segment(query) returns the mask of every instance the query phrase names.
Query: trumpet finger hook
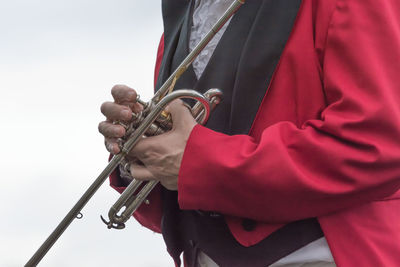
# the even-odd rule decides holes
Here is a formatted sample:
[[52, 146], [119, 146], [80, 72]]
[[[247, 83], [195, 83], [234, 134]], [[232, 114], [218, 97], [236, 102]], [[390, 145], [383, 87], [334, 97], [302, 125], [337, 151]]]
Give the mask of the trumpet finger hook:
[[125, 228], [125, 224], [123, 223], [114, 223], [110, 221], [105, 220], [103, 217], [103, 216], [100, 215], [102, 221], [106, 224], [108, 229], [112, 229], [110, 228], [117, 229], [123, 229]]

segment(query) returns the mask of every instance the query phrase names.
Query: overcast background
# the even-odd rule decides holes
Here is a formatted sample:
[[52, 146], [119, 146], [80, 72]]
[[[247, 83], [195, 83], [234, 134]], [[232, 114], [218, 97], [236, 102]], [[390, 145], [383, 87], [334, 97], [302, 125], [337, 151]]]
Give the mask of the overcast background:
[[[97, 125], [103, 118], [99, 110], [100, 103], [111, 99], [110, 90], [114, 84], [127, 84], [137, 89], [144, 98], [149, 99], [152, 94], [155, 54], [162, 31], [161, 8], [160, 0], [143, 1], [135, 0], [0, 0], [0, 83], [1, 97], [0, 114], [1, 118], [0, 129], [2, 145], [0, 163], [1, 176], [0, 195], [0, 266], [23, 266], [93, 181], [107, 162], [107, 153], [103, 147], [103, 140], [97, 130]], [[129, 221], [125, 230], [108, 230], [100, 220], [99, 214], [106, 215], [110, 207], [118, 197], [118, 193], [111, 189], [106, 182], [83, 210], [84, 219], [75, 220], [41, 262], [40, 266], [173, 266], [160, 236], [140, 226], [133, 220]]]

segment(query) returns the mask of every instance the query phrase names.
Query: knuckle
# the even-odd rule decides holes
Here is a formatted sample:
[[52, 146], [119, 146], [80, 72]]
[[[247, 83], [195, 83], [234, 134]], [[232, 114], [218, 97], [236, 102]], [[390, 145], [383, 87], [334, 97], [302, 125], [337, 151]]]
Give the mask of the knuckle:
[[105, 115], [105, 114], [107, 111], [109, 107], [109, 106], [108, 102], [104, 102], [100, 107], [101, 112]]
[[106, 150], [110, 152], [110, 144], [107, 140], [106, 138], [104, 141], [104, 143]]
[[135, 90], [125, 85], [118, 84], [118, 85], [113, 86], [111, 92], [114, 99], [118, 102], [130, 101], [134, 102], [136, 100], [137, 94]]
[[109, 127], [107, 122], [103, 121], [104, 122], [100, 122], [98, 126], [98, 131], [104, 136], [108, 136]]
[[125, 131], [124, 127], [120, 126], [115, 126], [115, 129], [114, 129], [116, 137], [123, 137], [125, 135]]
[[104, 125], [103, 127], [104, 123], [105, 122], [100, 122], [98, 125], [98, 130], [101, 134], [103, 130]]
[[111, 93], [113, 96], [119, 93], [125, 86], [120, 84], [116, 84], [118, 85], [114, 85], [111, 90]]

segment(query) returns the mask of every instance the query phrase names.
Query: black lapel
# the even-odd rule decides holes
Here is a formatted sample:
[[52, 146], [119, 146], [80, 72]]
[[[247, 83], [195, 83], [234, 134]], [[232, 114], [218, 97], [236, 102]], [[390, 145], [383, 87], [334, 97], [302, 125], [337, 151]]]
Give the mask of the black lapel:
[[249, 36], [248, 35], [254, 23], [254, 19], [263, 1], [257, 0], [252, 1], [247, 1], [233, 17], [225, 32], [217, 46], [207, 66], [195, 87], [196, 90], [203, 93], [211, 88], [219, 88], [223, 93], [223, 100], [218, 106], [211, 116], [207, 124], [207, 127], [216, 131], [228, 134], [231, 134], [230, 125], [233, 94], [236, 82], [237, 71], [240, 65], [241, 55]]
[[230, 123], [230, 134], [245, 134], [249, 132], [254, 119], [271, 80], [273, 74], [291, 32], [301, 4], [302, 0], [264, 0], [262, 5], [259, 10], [249, 34], [242, 52], [236, 78], [235, 85], [233, 89], [233, 96]]
[[[191, 67], [182, 75], [175, 88], [193, 88], [200, 92], [204, 92], [210, 88], [220, 88], [224, 94], [224, 100], [213, 113], [207, 124], [208, 128], [227, 134], [248, 134], [259, 107], [266, 92], [272, 76], [290, 34], [302, 0], [248, 0], [233, 17], [197, 84], [195, 75]], [[190, 25], [188, 21], [190, 17], [190, 5], [186, 3], [185, 16], [186, 20], [175, 24], [174, 38], [173, 44], [166, 51], [168, 55], [163, 60], [163, 71], [162, 82], [166, 79], [172, 70], [174, 70], [187, 53], [188, 34]], [[176, 55], [170, 51], [171, 47], [177, 49]], [[161, 86], [161, 78], [157, 87]]]
[[162, 8], [164, 27], [164, 48], [163, 57], [158, 78], [156, 84], [156, 91], [160, 88], [162, 84], [169, 76], [171, 72], [172, 63], [179, 39], [182, 26], [187, 16], [190, 9], [191, 0], [162, 0]]
[[[173, 57], [171, 67], [171, 71], [175, 71], [189, 53], [189, 46], [190, 32], [192, 24], [193, 16], [193, 12], [195, 1], [190, 1], [191, 3], [187, 9], [183, 23], [181, 29], [180, 34], [175, 53]], [[185, 72], [185, 74], [180, 77], [175, 85], [175, 89], [193, 89], [193, 88], [197, 82], [197, 78], [192, 66], [191, 64]]]

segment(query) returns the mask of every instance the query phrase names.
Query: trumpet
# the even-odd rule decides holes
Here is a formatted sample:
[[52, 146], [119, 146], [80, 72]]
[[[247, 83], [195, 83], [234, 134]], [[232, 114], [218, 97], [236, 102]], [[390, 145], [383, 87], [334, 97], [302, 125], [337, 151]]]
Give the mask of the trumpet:
[[[143, 111], [137, 114], [133, 112], [133, 119], [127, 127], [126, 135], [120, 153], [112, 157], [108, 164], [68, 213], [25, 265], [26, 266], [36, 266], [50, 249], [75, 218], [82, 219], [82, 209], [114, 170], [122, 163], [128, 154], [140, 140], [144, 136], [151, 136], [160, 134], [171, 129], [172, 125], [171, 116], [164, 111], [168, 104], [177, 99], [193, 99], [198, 102], [191, 109], [192, 114], [198, 123], [205, 124], [210, 116], [210, 112], [220, 103], [222, 96], [221, 90], [215, 89], [210, 89], [204, 95], [194, 90], [182, 89], [173, 91], [176, 82], [192, 63], [197, 56], [235, 12], [244, 4], [244, 0], [235, 0], [211, 29], [189, 54], [158, 90], [149, 102], [142, 101], [138, 96], [137, 102], [143, 105]], [[145, 201], [148, 195], [157, 184], [156, 181], [147, 182], [138, 193], [136, 192], [144, 182], [133, 180], [109, 211], [109, 222], [102, 218], [109, 228], [122, 229], [125, 227], [125, 223], [139, 206]]]
[[[135, 126], [142, 127], [146, 131], [145, 136], [149, 136], [161, 134], [171, 129], [172, 123], [169, 115], [164, 113], [163, 112], [164, 107], [176, 99], [183, 98], [189, 98], [197, 101], [191, 110], [193, 116], [199, 124], [205, 124], [207, 121], [212, 110], [220, 103], [222, 96], [222, 92], [218, 89], [210, 89], [203, 95], [192, 90], [180, 89], [167, 95], [160, 101], [155, 109], [144, 119], [141, 114], [134, 114], [135, 117], [132, 123], [129, 127]], [[121, 229], [125, 228], [125, 223], [143, 202], [145, 202], [148, 195], [159, 182], [155, 180], [147, 182], [140, 191], [137, 193], [138, 188], [145, 182], [133, 179], [115, 203], [110, 209], [108, 214], [109, 220], [108, 222], [101, 216], [102, 221], [106, 224], [108, 228]], [[142, 135], [142, 131], [138, 128], [133, 132], [133, 136], [128, 140], [139, 140]], [[150, 119], [146, 122], [143, 121], [156, 115], [156, 123], [148, 124], [153, 119]], [[131, 131], [128, 127], [127, 134]]]

